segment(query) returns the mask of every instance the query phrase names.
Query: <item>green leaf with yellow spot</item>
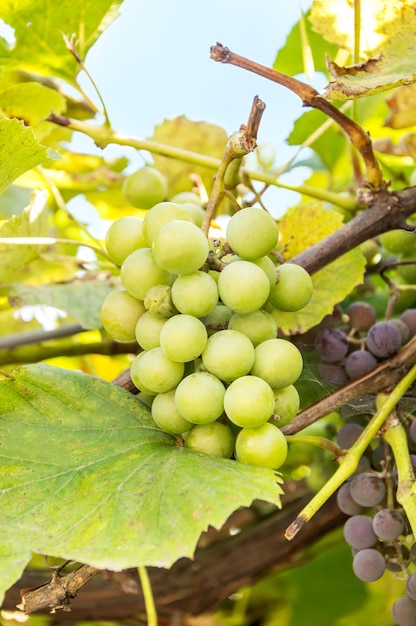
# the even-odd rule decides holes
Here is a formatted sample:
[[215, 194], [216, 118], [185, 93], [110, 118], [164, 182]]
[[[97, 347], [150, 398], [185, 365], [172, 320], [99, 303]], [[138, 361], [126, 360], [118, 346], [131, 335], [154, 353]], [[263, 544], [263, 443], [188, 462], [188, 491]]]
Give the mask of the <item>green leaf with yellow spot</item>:
[[[359, 248], [355, 248], [312, 275], [314, 288], [311, 300], [305, 307], [296, 312], [285, 312], [274, 310], [272, 314], [278, 325], [286, 334], [302, 333], [317, 325], [326, 315], [331, 313], [335, 305], [342, 301], [356, 286], [362, 283], [366, 265], [366, 260]], [[287, 212], [279, 222], [279, 230], [286, 260], [289, 260], [337, 230], [342, 226], [342, 217], [339, 213], [326, 209], [320, 203], [298, 206]]]

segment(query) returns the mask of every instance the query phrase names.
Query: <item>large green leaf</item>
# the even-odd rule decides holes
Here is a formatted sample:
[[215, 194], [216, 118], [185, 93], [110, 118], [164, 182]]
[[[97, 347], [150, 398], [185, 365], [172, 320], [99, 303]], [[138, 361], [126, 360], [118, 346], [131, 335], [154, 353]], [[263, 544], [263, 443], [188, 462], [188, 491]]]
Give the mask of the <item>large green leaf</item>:
[[200, 534], [210, 526], [220, 528], [232, 512], [241, 506], [247, 506], [256, 498], [280, 505], [280, 488], [275, 472], [241, 464], [233, 460], [210, 457], [178, 445], [175, 438], [159, 430], [152, 421], [148, 407], [127, 392], [97, 378], [41, 364], [21, 368], [0, 384], [0, 596], [17, 578], [33, 552], [70, 559], [113, 570], [144, 565], [168, 567], [181, 557], [192, 557]]
[[100, 312], [103, 301], [107, 295], [114, 287], [111, 280], [80, 280], [65, 284], [38, 285], [34, 286], [15, 283], [8, 287], [9, 300], [13, 306], [35, 305], [40, 304], [55, 307], [64, 311], [86, 329], [97, 329], [102, 327]]
[[[340, 302], [358, 285], [362, 283], [366, 265], [366, 260], [359, 248], [355, 248], [312, 275], [314, 288], [311, 300], [305, 307], [298, 311], [294, 312], [273, 311], [273, 315], [279, 327], [286, 333], [303, 333], [318, 324], [326, 315], [331, 313], [334, 306]], [[337, 212], [325, 209], [320, 203], [308, 205], [301, 205], [289, 210], [279, 222], [279, 231], [282, 237], [282, 244], [286, 245], [284, 257], [288, 260], [318, 242], [342, 226], [342, 216]]]
[[51, 74], [73, 83], [79, 68], [74, 58], [67, 50], [63, 40], [63, 33], [69, 37], [74, 33], [77, 41], [77, 51], [83, 60], [88, 51], [102, 33], [118, 15], [118, 10], [122, 0], [60, 0], [59, 5], [53, 0], [2, 0], [1, 15], [2, 20], [14, 29], [16, 42], [14, 46], [9, 46], [4, 39], [0, 39], [0, 64], [43, 75]]

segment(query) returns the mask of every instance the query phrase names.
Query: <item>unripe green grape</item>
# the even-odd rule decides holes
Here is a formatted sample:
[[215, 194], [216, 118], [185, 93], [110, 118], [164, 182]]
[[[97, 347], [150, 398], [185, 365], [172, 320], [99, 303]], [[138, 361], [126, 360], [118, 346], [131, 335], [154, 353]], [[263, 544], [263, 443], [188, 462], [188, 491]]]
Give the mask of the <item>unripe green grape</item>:
[[256, 428], [243, 428], [237, 436], [235, 447], [235, 453], [238, 460], [243, 463], [260, 467], [274, 469], [278, 469], [286, 460], [288, 448], [286, 440], [280, 429], [268, 422]]
[[135, 341], [135, 329], [137, 321], [145, 312], [145, 308], [143, 302], [135, 298], [124, 290], [120, 290], [109, 293], [106, 297], [101, 308], [101, 320], [105, 331], [115, 340], [121, 342]]
[[220, 422], [216, 421], [211, 423], [195, 425], [187, 435], [185, 443], [185, 447], [195, 450], [208, 455], [224, 458], [230, 458], [234, 451], [234, 445], [235, 441], [234, 436], [229, 426]]
[[168, 188], [168, 184], [165, 176], [155, 168], [150, 166], [145, 166], [125, 178], [122, 187], [122, 192], [130, 204], [135, 207], [143, 209], [149, 209], [157, 203], [163, 201], [167, 194]]
[[163, 226], [172, 221], [177, 220], [183, 220], [192, 223], [192, 218], [177, 204], [173, 202], [161, 202], [154, 205], [145, 216], [143, 220], [143, 235], [149, 246], [152, 246], [155, 237], [157, 233]]
[[172, 286], [172, 302], [180, 313], [192, 315], [199, 318], [208, 315], [214, 308], [217, 305], [219, 296], [217, 284], [213, 278], [204, 271], [198, 271], [191, 274], [185, 274], [177, 277]]
[[155, 260], [160, 267], [173, 274], [190, 274], [196, 272], [205, 262], [207, 258], [209, 250], [208, 240], [200, 228], [193, 223], [180, 220], [174, 220], [164, 225], [157, 233], [154, 239], [152, 249]]
[[194, 223], [199, 227], [201, 227], [205, 216], [205, 211], [200, 204], [192, 202], [184, 202], [180, 204], [181, 209], [187, 213], [191, 218]]
[[154, 315], [147, 310], [138, 320], [135, 329], [135, 336], [138, 343], [145, 351], [160, 346], [160, 333], [163, 326], [166, 322], [168, 318], [162, 318]]
[[201, 355], [207, 343], [207, 332], [203, 323], [198, 319], [190, 315], [179, 314], [169, 318], [163, 327], [160, 334], [160, 343], [161, 347], [168, 357], [175, 361], [186, 362], [190, 361]]
[[230, 307], [233, 311], [241, 313], [247, 313], [255, 311], [261, 308], [268, 299], [270, 291], [270, 285], [268, 277], [262, 269], [253, 263], [246, 261], [236, 261], [227, 265], [220, 273], [218, 284], [219, 294], [223, 303]]
[[396, 229], [381, 234], [379, 237], [379, 241], [387, 251], [393, 254], [405, 255], [410, 256], [416, 252], [416, 239], [414, 231], [409, 232], [401, 229]]
[[254, 364], [251, 370], [251, 374], [262, 378], [274, 389], [281, 389], [293, 384], [299, 377], [302, 371], [303, 365], [303, 361], [302, 356], [298, 348], [292, 343], [285, 339], [277, 338], [264, 341], [255, 348]]
[[268, 278], [270, 283], [271, 289], [276, 283], [277, 274], [276, 273], [276, 267], [272, 260], [269, 256], [263, 256], [259, 258], [251, 261], [260, 267], [264, 271]]
[[160, 317], [169, 318], [178, 313], [178, 312], [172, 301], [171, 287], [167, 285], [155, 285], [148, 290], [144, 299], [144, 304], [147, 310]]
[[175, 400], [175, 394], [176, 388], [168, 392], [159, 394], [154, 397], [151, 407], [152, 418], [161, 429], [171, 434], [180, 434], [189, 431], [193, 425], [182, 417], [176, 409]]
[[299, 310], [308, 304], [311, 298], [313, 290], [313, 283], [311, 278], [307, 271], [300, 266], [290, 263], [285, 263], [277, 268], [277, 278], [278, 282], [271, 288], [269, 302], [276, 308], [282, 311], [291, 312]]
[[254, 346], [246, 335], [234, 330], [222, 330], [215, 333], [209, 337], [206, 348], [202, 354], [202, 362], [207, 371], [226, 382], [230, 382], [241, 376], [248, 374], [254, 362]]
[[195, 424], [204, 424], [216, 421], [222, 415], [224, 408], [223, 399], [224, 401], [225, 388], [221, 381], [216, 377], [206, 372], [196, 372], [185, 377], [178, 385], [175, 394], [175, 405], [180, 414], [188, 421]]
[[299, 393], [294, 385], [291, 385], [274, 391], [275, 401], [274, 413], [277, 417], [276, 425], [281, 427], [292, 421], [299, 411], [300, 403]]
[[272, 316], [264, 310], [258, 310], [251, 313], [237, 313], [233, 314], [229, 321], [228, 329], [232, 330], [236, 330], [246, 335], [255, 346], [264, 341], [270, 339], [275, 338], [277, 334], [277, 324]]
[[143, 390], [142, 386], [154, 393], [164, 393], [176, 387], [181, 380], [184, 374], [184, 364], [179, 362], [174, 361], [168, 357], [160, 347], [157, 347], [139, 354], [140, 359], [135, 358], [132, 363], [130, 369], [130, 374], [133, 382], [139, 389]]
[[226, 228], [226, 238], [233, 251], [245, 260], [254, 260], [267, 254], [273, 249], [277, 242], [278, 238], [278, 227], [276, 222], [272, 216], [264, 210], [259, 208], [250, 207], [241, 210], [234, 214], [229, 221]]
[[209, 335], [211, 335], [219, 330], [223, 330], [227, 329], [228, 323], [233, 314], [233, 312], [230, 308], [223, 304], [219, 302], [209, 314], [201, 318], [201, 320], [206, 327]]
[[185, 192], [180, 192], [174, 195], [171, 199], [171, 201], [179, 204], [188, 203], [199, 204], [201, 207], [203, 203], [199, 195], [193, 192], [187, 191], [183, 191]]
[[264, 424], [273, 414], [275, 403], [275, 399], [273, 391], [269, 385], [262, 379], [255, 376], [248, 375], [240, 377], [232, 382], [226, 390], [224, 398], [224, 407], [227, 417], [235, 424], [240, 427], [254, 428]]
[[106, 249], [109, 256], [116, 264], [121, 265], [127, 256], [136, 249], [147, 247], [147, 244], [143, 236], [142, 229], [143, 219], [135, 216], [127, 216], [118, 219], [111, 224], [107, 232], [105, 240]]
[[140, 361], [147, 352], [143, 351], [136, 355], [136, 356], [131, 363], [130, 368], [130, 376], [134, 385], [140, 392], [140, 394], [144, 394], [149, 400], [153, 397], [154, 398], [157, 394], [153, 391], [147, 388], [140, 379], [138, 373], [138, 367]]
[[150, 248], [141, 248], [129, 254], [122, 264], [120, 271], [120, 275], [121, 281], [124, 287], [132, 296], [144, 301], [145, 298], [150, 288], [156, 285], [171, 285], [173, 281], [172, 275], [160, 267], [154, 259]]

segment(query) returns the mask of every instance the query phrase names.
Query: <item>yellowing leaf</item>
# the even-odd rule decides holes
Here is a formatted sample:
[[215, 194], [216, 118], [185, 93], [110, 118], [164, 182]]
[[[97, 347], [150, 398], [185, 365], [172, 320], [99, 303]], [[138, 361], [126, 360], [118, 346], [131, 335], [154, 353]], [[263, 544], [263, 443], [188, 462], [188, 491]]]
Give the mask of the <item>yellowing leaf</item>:
[[[152, 140], [216, 158], [222, 158], [228, 137], [225, 131], [219, 126], [204, 122], [196, 122], [189, 120], [183, 115], [171, 120], [166, 120], [160, 125], [155, 128]], [[209, 193], [212, 187], [215, 170], [158, 155], [154, 155], [155, 167], [161, 171], [168, 179], [170, 195], [186, 190], [190, 190], [192, 186], [189, 176], [197, 173], [201, 178]]]
[[[287, 334], [303, 333], [318, 324], [326, 315], [331, 313], [334, 306], [340, 302], [350, 293], [353, 288], [362, 283], [366, 266], [365, 258], [359, 248], [355, 248], [321, 270], [312, 275], [314, 290], [311, 300], [304, 308], [299, 311], [291, 313], [275, 310], [272, 314], [280, 329]], [[302, 205], [289, 210], [279, 223], [281, 242], [285, 246], [285, 258], [289, 260], [304, 250], [310, 247], [341, 227], [342, 223], [342, 216], [338, 213], [324, 208], [319, 203], [311, 205]]]
[[59, 92], [55, 90], [35, 82], [19, 83], [11, 87], [0, 93], [0, 108], [3, 112], [4, 116], [8, 118], [16, 118], [24, 120], [25, 124], [33, 126], [48, 116], [52, 111], [57, 114], [65, 110], [66, 106], [65, 98]]
[[[329, 71], [334, 80], [327, 87], [324, 94], [327, 98], [342, 100], [371, 95], [416, 81], [414, 35], [416, 27], [416, 16], [414, 0], [361, 0], [360, 49], [363, 63], [340, 68], [335, 62], [329, 62]], [[315, 0], [311, 12], [311, 19], [314, 29], [325, 37], [330, 42], [336, 44], [352, 53], [354, 46], [354, 3], [343, 0]]]

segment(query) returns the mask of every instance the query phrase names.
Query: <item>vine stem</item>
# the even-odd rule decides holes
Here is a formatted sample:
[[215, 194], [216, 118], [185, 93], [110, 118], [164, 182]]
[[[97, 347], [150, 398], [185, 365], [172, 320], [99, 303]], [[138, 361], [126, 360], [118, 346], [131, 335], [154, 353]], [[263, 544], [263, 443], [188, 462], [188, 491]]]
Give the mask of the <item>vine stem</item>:
[[407, 436], [405, 429], [396, 416], [392, 413], [391, 418], [389, 418], [386, 431], [383, 435], [384, 440], [389, 444], [392, 449], [397, 469], [398, 477], [398, 485], [396, 493], [397, 501], [402, 505], [410, 524], [414, 536], [416, 537], [416, 480], [409, 452]]
[[416, 365], [414, 365], [406, 375], [401, 380], [390, 394], [386, 398], [383, 404], [370, 421], [363, 432], [341, 460], [338, 468], [321, 489], [304, 508], [297, 517], [287, 529], [285, 533], [285, 537], [290, 540], [297, 534], [304, 524], [310, 520], [313, 516], [329, 498], [352, 474], [357, 468], [360, 458], [372, 440], [376, 435], [387, 419], [399, 400], [416, 379]]
[[158, 622], [156, 609], [151, 585], [146, 566], [138, 566], [138, 573], [141, 583], [143, 596], [145, 604], [148, 626], [158, 626]]
[[[95, 126], [86, 122], [51, 113], [46, 120], [56, 124], [84, 134], [94, 141], [97, 146], [103, 149], [111, 144], [131, 147], [137, 150], [143, 150], [155, 154], [172, 158], [198, 166], [205, 167], [216, 171], [220, 167], [221, 159], [161, 143], [149, 140], [145, 140], [125, 135], [105, 126]], [[319, 189], [306, 185], [292, 186], [281, 183], [276, 175], [252, 170], [245, 170], [246, 174], [253, 180], [281, 188], [297, 192], [322, 201], [327, 202], [346, 210], [353, 211], [359, 207], [355, 198], [351, 197], [344, 197], [337, 193]]]

